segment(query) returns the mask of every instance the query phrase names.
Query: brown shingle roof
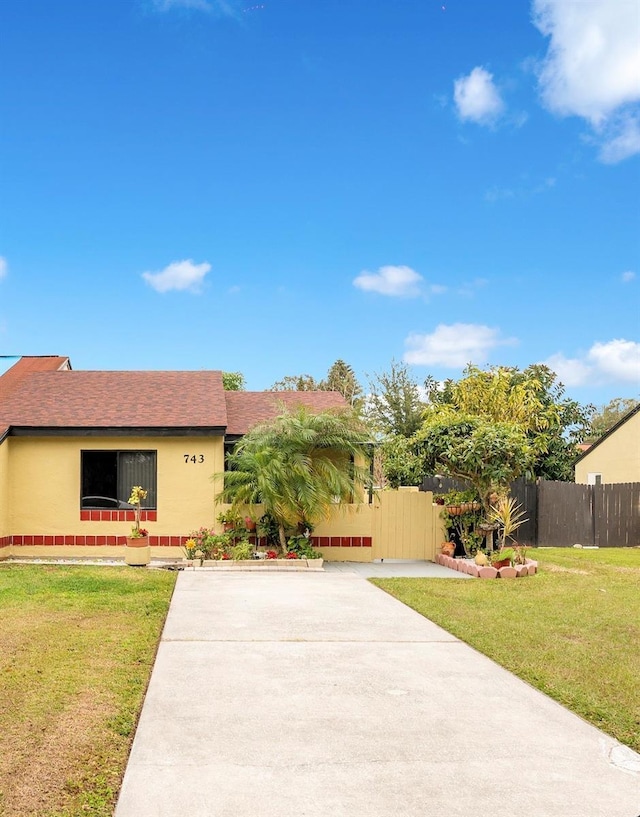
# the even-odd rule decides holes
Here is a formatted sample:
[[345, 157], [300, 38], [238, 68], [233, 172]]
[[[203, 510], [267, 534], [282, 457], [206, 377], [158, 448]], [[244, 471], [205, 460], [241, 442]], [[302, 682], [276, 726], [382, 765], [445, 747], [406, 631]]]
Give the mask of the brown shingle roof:
[[255, 424], [269, 419], [277, 415], [280, 411], [283, 405], [290, 409], [296, 406], [303, 405], [318, 411], [336, 408], [346, 408], [347, 404], [343, 396], [339, 392], [325, 391], [285, 391], [267, 392], [226, 391], [225, 395], [227, 410], [227, 435], [239, 435], [244, 434]]
[[37, 372], [25, 377], [5, 396], [0, 397], [0, 414], [7, 424], [24, 427], [151, 428], [178, 427], [226, 427], [226, 414], [221, 371], [60, 371], [56, 372]]
[[276, 416], [283, 406], [290, 408], [303, 404], [316, 411], [346, 407], [347, 403], [339, 392], [320, 391], [306, 392], [224, 392], [221, 371], [72, 371], [67, 357], [46, 357], [23, 357], [0, 378], [0, 442], [11, 427], [66, 429], [225, 429], [228, 435], [242, 435], [257, 423]]
[[10, 368], [0, 376], [0, 441], [4, 437], [10, 424], [8, 417], [3, 409], [8, 396], [29, 376], [36, 372], [57, 371], [71, 368], [69, 358], [60, 356], [23, 356]]

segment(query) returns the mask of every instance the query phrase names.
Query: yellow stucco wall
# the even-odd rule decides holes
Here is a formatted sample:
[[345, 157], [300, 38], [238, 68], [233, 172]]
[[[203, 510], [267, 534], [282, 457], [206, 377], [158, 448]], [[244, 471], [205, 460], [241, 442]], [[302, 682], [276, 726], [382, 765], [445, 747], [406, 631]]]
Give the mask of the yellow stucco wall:
[[588, 452], [576, 465], [575, 472], [575, 483], [587, 484], [589, 473], [600, 473], [602, 484], [640, 482], [640, 411], [630, 418], [592, 450]]
[[10, 440], [6, 439], [0, 445], [0, 538], [7, 536], [11, 533], [9, 519], [8, 495], [9, 479], [9, 452]]
[[[223, 437], [171, 438], [80, 438], [70, 437], [44, 438], [13, 437], [10, 441], [10, 479], [7, 498], [8, 518], [6, 523], [11, 534], [127, 535], [132, 527], [130, 522], [95, 521], [87, 522], [80, 519], [81, 450], [156, 450], [158, 490], [157, 521], [143, 523], [151, 535], [181, 535], [201, 526], [212, 526], [214, 518], [214, 485], [210, 478], [212, 474], [223, 469]], [[184, 454], [203, 454], [203, 462], [185, 462]]]

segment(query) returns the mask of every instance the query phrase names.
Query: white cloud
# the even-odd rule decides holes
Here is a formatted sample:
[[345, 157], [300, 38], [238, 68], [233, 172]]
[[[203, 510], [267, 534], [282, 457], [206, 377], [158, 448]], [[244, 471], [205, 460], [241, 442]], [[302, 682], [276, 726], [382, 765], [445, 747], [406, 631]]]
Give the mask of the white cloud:
[[590, 123], [601, 146], [600, 160], [610, 163], [618, 162], [640, 151], [640, 127], [638, 123], [637, 106], [640, 101], [640, 17], [636, 0], [582, 0], [578, 2], [563, 0], [533, 0], [533, 22], [542, 34], [550, 38], [547, 54], [538, 69], [539, 89], [543, 103], [549, 110], [562, 116], [578, 115]]
[[632, 281], [636, 278], [636, 273], [633, 271], [626, 271], [621, 274], [621, 279], [623, 283], [628, 283]]
[[364, 271], [354, 279], [353, 285], [362, 290], [375, 292], [385, 295], [399, 297], [415, 297], [420, 294], [423, 277], [408, 266], [383, 266], [375, 273]]
[[5, 258], [1, 256], [0, 257], [0, 279], [1, 279], [7, 275], [8, 269], [8, 264]]
[[160, 11], [168, 11], [174, 8], [184, 8], [205, 11], [212, 11], [213, 7], [211, 3], [206, 0], [154, 0], [155, 7]]
[[566, 386], [577, 386], [582, 385], [588, 382], [591, 374], [591, 369], [586, 362], [577, 358], [567, 358], [563, 354], [559, 353], [552, 356], [545, 361], [546, 365], [555, 372], [559, 380]]
[[463, 120], [467, 120], [486, 125], [492, 124], [497, 120], [504, 110], [504, 103], [493, 81], [493, 75], [481, 66], [476, 66], [468, 76], [461, 77], [454, 81], [454, 99], [459, 117]]
[[173, 262], [159, 272], [145, 272], [141, 275], [147, 283], [158, 292], [166, 292], [172, 290], [185, 290], [195, 293], [200, 292], [204, 278], [211, 268], [209, 263], [195, 264], [191, 259]]
[[213, 13], [220, 17], [230, 17], [239, 18], [238, 0], [152, 0], [153, 4], [157, 11], [164, 12], [168, 12], [174, 9], [185, 9]]
[[420, 334], [416, 333], [409, 335], [405, 341], [406, 351], [402, 359], [409, 364], [426, 365], [437, 365], [455, 368], [462, 368], [471, 362], [481, 364], [486, 362], [489, 351], [497, 346], [511, 343], [515, 341], [502, 339], [499, 330], [482, 325], [461, 323], [449, 325], [439, 324], [432, 334]]
[[640, 116], [627, 113], [615, 118], [607, 127], [602, 137], [599, 157], [604, 164], [615, 164], [640, 152]]
[[605, 343], [596, 342], [589, 351], [588, 358], [597, 371], [608, 379], [619, 381], [640, 382], [640, 343], [619, 339], [615, 339]]
[[615, 339], [607, 342], [596, 342], [583, 358], [567, 358], [561, 354], [552, 355], [545, 363], [558, 375], [559, 380], [568, 386], [593, 385], [614, 382], [625, 383], [630, 382], [640, 386], [640, 343], [619, 339]]

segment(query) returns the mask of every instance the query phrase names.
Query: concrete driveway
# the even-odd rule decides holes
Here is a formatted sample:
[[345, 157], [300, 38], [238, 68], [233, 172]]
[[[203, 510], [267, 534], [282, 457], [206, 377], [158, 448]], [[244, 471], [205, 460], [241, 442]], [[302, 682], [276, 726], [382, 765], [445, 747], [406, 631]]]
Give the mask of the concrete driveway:
[[640, 757], [611, 739], [354, 573], [226, 574], [183, 572], [178, 579], [115, 814], [119, 817], [455, 817], [634, 817], [640, 816]]

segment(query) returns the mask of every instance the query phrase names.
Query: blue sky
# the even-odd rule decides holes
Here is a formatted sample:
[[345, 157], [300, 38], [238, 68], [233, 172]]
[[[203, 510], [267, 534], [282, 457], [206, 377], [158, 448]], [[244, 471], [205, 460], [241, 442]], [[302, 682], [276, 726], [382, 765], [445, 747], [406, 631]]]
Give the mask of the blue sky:
[[0, 6], [3, 80], [0, 89], [0, 354], [68, 354], [75, 369], [220, 369], [244, 372], [249, 389], [265, 389], [287, 374], [309, 373], [321, 378], [337, 357], [350, 362], [363, 382], [395, 359], [408, 361], [417, 379], [458, 377], [466, 362], [520, 366], [546, 361], [558, 373], [571, 397], [600, 405], [615, 396], [640, 396], [640, 49], [640, 18], [636, 0], [500, 0], [493, 2], [410, 0], [135, 0], [5, 0]]

